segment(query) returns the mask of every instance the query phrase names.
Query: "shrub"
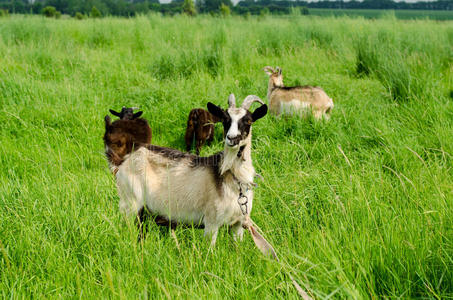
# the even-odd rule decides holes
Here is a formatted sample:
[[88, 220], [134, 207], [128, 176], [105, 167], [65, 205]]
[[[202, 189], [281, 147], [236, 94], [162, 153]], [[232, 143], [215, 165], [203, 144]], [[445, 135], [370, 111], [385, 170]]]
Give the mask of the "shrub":
[[100, 18], [102, 15], [100, 11], [94, 6], [93, 5], [90, 16], [93, 18]]
[[57, 12], [56, 8], [52, 6], [47, 6], [42, 9], [42, 14], [47, 17], [55, 17], [55, 16]]
[[56, 19], [60, 19], [62, 14], [61, 13], [60, 11], [56, 11], [55, 16]]
[[74, 17], [78, 20], [81, 20], [85, 18], [85, 17], [82, 13], [78, 12], [77, 12]]

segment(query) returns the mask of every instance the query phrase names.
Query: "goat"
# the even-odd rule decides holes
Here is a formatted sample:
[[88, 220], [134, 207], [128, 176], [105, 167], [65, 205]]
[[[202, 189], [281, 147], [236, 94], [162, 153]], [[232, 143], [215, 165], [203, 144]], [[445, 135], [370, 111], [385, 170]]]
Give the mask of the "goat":
[[118, 137], [106, 149], [106, 155], [109, 161], [114, 165], [118, 165], [122, 164], [125, 155], [131, 152], [137, 144], [147, 144], [151, 143], [152, 133], [151, 129], [147, 121], [142, 118], [137, 118], [132, 120], [124, 119], [117, 120], [112, 123], [110, 118], [107, 114], [104, 119], [105, 123], [105, 129], [104, 140], [109, 137], [113, 136]]
[[266, 66], [264, 70], [269, 77], [267, 97], [269, 102], [269, 109], [274, 115], [291, 114], [294, 112], [301, 113], [311, 110], [315, 119], [320, 119], [324, 117], [329, 120], [331, 111], [334, 106], [333, 101], [325, 92], [321, 87], [304, 86], [284, 87], [282, 71], [278, 66], [275, 71], [272, 67]]
[[[229, 106], [226, 110], [209, 102], [207, 106], [209, 112], [221, 120], [224, 128], [224, 150], [211, 156], [203, 157], [159, 146], [137, 143], [128, 148], [125, 143], [117, 144], [121, 140], [134, 140], [134, 133], [125, 128], [124, 132], [112, 132], [107, 121], [104, 139], [108, 161], [112, 169], [116, 170], [116, 181], [120, 199], [120, 211], [127, 216], [138, 216], [144, 208], [154, 214], [171, 222], [182, 224], [204, 225], [205, 236], [211, 236], [211, 245], [215, 244], [219, 228], [225, 224], [231, 226], [234, 238], [243, 239], [243, 223], [252, 208], [253, 194], [252, 186], [255, 173], [252, 163], [251, 152], [251, 128], [253, 123], [266, 115], [268, 108], [257, 96], [251, 95], [247, 96], [240, 107], [236, 107], [234, 94], [229, 95]], [[263, 104], [252, 113], [248, 110], [254, 101]], [[121, 159], [112, 161], [110, 152], [115, 152]]]
[[206, 141], [209, 143], [213, 140], [214, 136], [215, 124], [216, 123], [220, 122], [220, 119], [209, 112], [200, 108], [192, 109], [189, 114], [185, 136], [186, 150], [188, 152], [190, 151], [193, 139], [195, 138], [196, 148], [196, 154], [199, 155], [200, 150]]
[[139, 109], [134, 107], [130, 108], [127, 108], [123, 106], [121, 112], [117, 112], [112, 109], [109, 110], [111, 114], [112, 114], [119, 117], [122, 120], [133, 120], [141, 116], [143, 112], [142, 111], [135, 113], [132, 111], [135, 109]]

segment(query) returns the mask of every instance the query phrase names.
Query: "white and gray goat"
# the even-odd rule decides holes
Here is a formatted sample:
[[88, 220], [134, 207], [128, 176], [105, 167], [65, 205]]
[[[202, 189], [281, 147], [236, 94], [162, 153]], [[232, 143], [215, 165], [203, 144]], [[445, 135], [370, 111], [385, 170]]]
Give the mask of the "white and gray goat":
[[[243, 239], [243, 222], [252, 209], [254, 180], [255, 172], [252, 162], [251, 151], [252, 124], [266, 115], [268, 108], [257, 96], [251, 95], [247, 96], [240, 107], [236, 107], [234, 94], [231, 94], [228, 99], [229, 107], [225, 110], [211, 103], [207, 104], [208, 111], [220, 119], [224, 127], [224, 151], [208, 157], [202, 157], [182, 152], [178, 150], [147, 144], [135, 143], [134, 131], [127, 128], [122, 132], [117, 128], [111, 132], [110, 124], [106, 121], [106, 131], [104, 141], [108, 158], [112, 157], [111, 153], [125, 153], [122, 158], [114, 161], [109, 159], [110, 166], [116, 175], [116, 182], [120, 197], [120, 210], [127, 215], [137, 216], [145, 208], [153, 214], [172, 222], [185, 224], [204, 225], [206, 235], [211, 236], [211, 245], [215, 244], [219, 228], [223, 225], [230, 225], [235, 239]], [[263, 104], [252, 113], [249, 109], [254, 101]], [[133, 147], [126, 147], [133, 143]]]
[[325, 92], [322, 88], [310, 86], [300, 86], [288, 87], [284, 86], [283, 81], [282, 68], [281, 70], [278, 66], [275, 71], [272, 67], [266, 66], [263, 70], [269, 75], [268, 90], [267, 96], [269, 103], [269, 109], [274, 115], [289, 114], [304, 114], [311, 111], [315, 119], [321, 119], [322, 117], [329, 119], [332, 110], [334, 106], [333, 101]]

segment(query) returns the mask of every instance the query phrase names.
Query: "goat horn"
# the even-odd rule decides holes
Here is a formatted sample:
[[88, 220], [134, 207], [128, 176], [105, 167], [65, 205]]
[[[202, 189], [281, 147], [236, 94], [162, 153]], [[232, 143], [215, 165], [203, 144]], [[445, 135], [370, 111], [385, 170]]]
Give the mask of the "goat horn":
[[270, 72], [275, 73], [274, 69], [273, 68], [269, 66], [266, 66], [262, 69], [265, 71], [272, 71]]
[[141, 108], [138, 107], [131, 107], [132, 110], [137, 110]]
[[248, 95], [244, 100], [241, 107], [247, 110], [249, 110], [251, 106], [254, 102], [258, 102], [263, 105], [264, 105], [264, 103], [258, 96], [254, 95]]
[[228, 99], [228, 103], [230, 108], [235, 108], [236, 106], [236, 102], [234, 94], [230, 94]]

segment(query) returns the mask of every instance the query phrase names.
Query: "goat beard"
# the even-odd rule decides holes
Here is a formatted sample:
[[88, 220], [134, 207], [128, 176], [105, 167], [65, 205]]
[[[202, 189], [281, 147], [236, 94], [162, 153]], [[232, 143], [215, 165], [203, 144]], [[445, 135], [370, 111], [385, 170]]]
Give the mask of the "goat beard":
[[233, 167], [233, 165], [237, 157], [240, 147], [236, 147], [232, 148], [232, 147], [225, 146], [224, 154], [220, 170], [221, 175], [222, 175]]

